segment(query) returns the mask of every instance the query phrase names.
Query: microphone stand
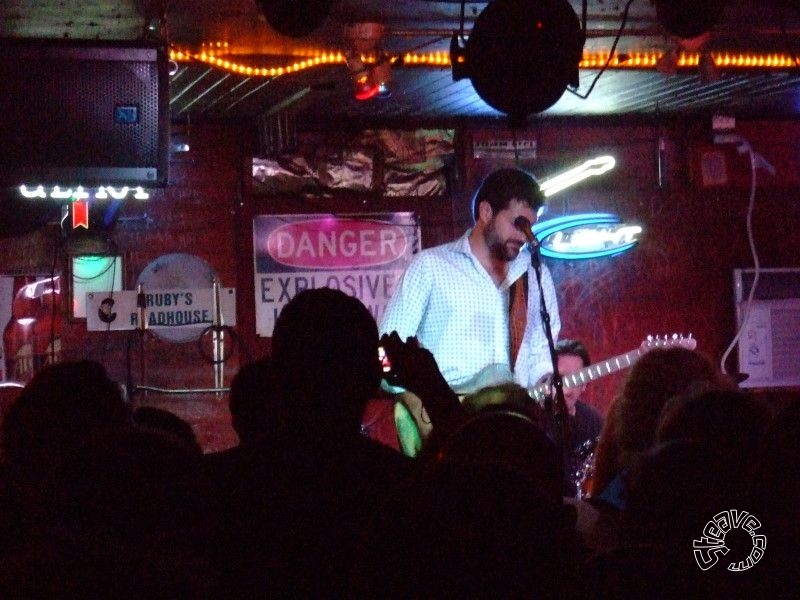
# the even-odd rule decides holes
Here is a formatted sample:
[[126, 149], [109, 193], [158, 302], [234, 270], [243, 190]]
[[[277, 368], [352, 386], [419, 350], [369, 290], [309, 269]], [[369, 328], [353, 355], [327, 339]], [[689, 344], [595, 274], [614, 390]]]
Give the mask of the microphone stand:
[[[563, 390], [563, 380], [558, 369], [558, 361], [552, 333], [550, 316], [545, 301], [542, 284], [541, 267], [541, 259], [538, 242], [534, 238], [528, 242], [531, 258], [531, 264], [535, 273], [539, 291], [540, 309], [540, 315], [543, 327], [548, 344], [552, 365], [551, 393], [545, 397], [545, 413], [554, 420], [555, 426], [555, 441], [562, 455], [563, 460], [568, 460], [567, 435], [568, 424], [566, 407]], [[553, 389], [555, 393], [555, 406], [552, 397]]]

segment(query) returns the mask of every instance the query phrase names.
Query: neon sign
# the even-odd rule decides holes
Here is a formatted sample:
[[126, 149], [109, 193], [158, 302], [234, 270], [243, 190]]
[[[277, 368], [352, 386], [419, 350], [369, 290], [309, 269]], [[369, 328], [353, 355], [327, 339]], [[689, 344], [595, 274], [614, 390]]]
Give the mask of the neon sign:
[[48, 198], [59, 200], [71, 200], [75, 201], [92, 199], [103, 200], [110, 199], [123, 200], [131, 194], [135, 200], [145, 200], [149, 198], [149, 194], [141, 187], [130, 188], [126, 186], [119, 188], [115, 188], [111, 186], [100, 186], [96, 190], [86, 189], [82, 186], [78, 186], [74, 189], [70, 187], [62, 189], [59, 185], [46, 190], [43, 185], [29, 188], [25, 185], [20, 185], [19, 190], [22, 196], [29, 199], [44, 199]]
[[532, 228], [534, 234], [540, 242], [540, 251], [543, 256], [567, 260], [574, 260], [606, 257], [620, 254], [634, 247], [638, 242], [643, 227], [636, 225], [624, 224], [618, 216], [610, 213], [586, 213], [559, 217], [536, 223]]
[[540, 184], [540, 188], [545, 197], [551, 196], [589, 177], [602, 175], [613, 168], [616, 163], [614, 157], [607, 155], [603, 155], [588, 160], [577, 166], [552, 177], [544, 181]]

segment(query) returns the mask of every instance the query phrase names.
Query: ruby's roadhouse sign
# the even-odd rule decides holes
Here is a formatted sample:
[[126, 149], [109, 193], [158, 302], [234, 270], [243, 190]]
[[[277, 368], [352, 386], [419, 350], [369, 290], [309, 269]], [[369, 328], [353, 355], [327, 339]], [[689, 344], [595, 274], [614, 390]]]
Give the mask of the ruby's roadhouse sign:
[[413, 212], [349, 215], [314, 214], [310, 215], [261, 215], [254, 218], [255, 296], [257, 335], [271, 337], [276, 318], [283, 306], [300, 291], [311, 288], [329, 287], [340, 290], [361, 300], [379, 323], [389, 298], [412, 257], [419, 249], [419, 228]]

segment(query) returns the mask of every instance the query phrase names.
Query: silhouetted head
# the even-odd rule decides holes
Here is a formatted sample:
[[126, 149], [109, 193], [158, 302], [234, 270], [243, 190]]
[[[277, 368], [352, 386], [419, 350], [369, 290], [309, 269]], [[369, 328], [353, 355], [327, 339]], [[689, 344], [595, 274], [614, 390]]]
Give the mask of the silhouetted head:
[[638, 455], [653, 446], [656, 440], [656, 430], [661, 412], [668, 400], [675, 396], [686, 393], [691, 389], [724, 388], [727, 384], [713, 362], [701, 353], [678, 347], [664, 349], [658, 348], [649, 351], [633, 365], [627, 376], [621, 393], [614, 401], [608, 411], [595, 454], [595, 472], [592, 489], [594, 496], [602, 491], [617, 475], [634, 461]]
[[279, 399], [271, 358], [265, 357], [244, 365], [238, 371], [231, 382], [229, 398], [229, 409], [232, 421], [232, 426], [239, 438], [241, 444], [250, 444], [278, 430], [282, 419], [278, 403]]
[[526, 388], [514, 382], [508, 382], [495, 385], [486, 386], [462, 398], [462, 405], [471, 413], [477, 413], [488, 407], [493, 407], [507, 409], [521, 413], [531, 418], [540, 427], [544, 427], [544, 416], [538, 404], [533, 401]]
[[655, 349], [648, 352], [632, 367], [625, 382], [622, 395], [615, 403], [620, 403], [616, 423], [616, 435], [623, 464], [637, 453], [646, 450], [655, 443], [656, 428], [661, 411], [670, 398], [688, 392], [691, 388], [708, 387], [723, 387], [723, 380], [715, 364], [700, 353], [679, 347], [664, 349]]
[[36, 470], [47, 469], [60, 461], [63, 455], [76, 447], [89, 436], [98, 431], [130, 424], [130, 410], [123, 400], [121, 390], [117, 383], [109, 379], [103, 366], [93, 361], [84, 360], [48, 365], [37, 372], [7, 412], [2, 425], [2, 437], [3, 457], [7, 463], [18, 463]]
[[661, 443], [680, 439], [706, 443], [737, 467], [739, 475], [746, 478], [758, 452], [770, 420], [770, 414], [766, 405], [748, 393], [733, 389], [710, 389], [694, 393], [678, 396], [669, 400], [662, 411], [657, 431], [657, 441]]
[[320, 288], [301, 291], [283, 308], [276, 321], [272, 341], [272, 357], [276, 374], [279, 379], [288, 421], [292, 425], [318, 423], [338, 428], [344, 426], [357, 432], [366, 402], [377, 391], [382, 371], [378, 355], [378, 329], [374, 318], [361, 301], [338, 290], [327, 288]]
[[737, 465], [719, 454], [714, 447], [696, 440], [679, 439], [655, 446], [639, 456], [625, 476], [625, 489], [626, 509], [623, 513], [625, 532], [631, 541], [642, 543], [683, 543], [690, 547], [692, 537], [699, 537], [705, 524], [714, 514], [727, 507], [732, 499], [733, 480]]
[[469, 465], [484, 466], [513, 471], [535, 483], [540, 492], [555, 502], [561, 502], [563, 470], [561, 455], [555, 445], [532, 419], [523, 413], [508, 408], [501, 404], [487, 406], [469, 418], [442, 442], [438, 455], [439, 461]]
[[190, 424], [179, 416], [165, 409], [151, 406], [142, 406], [135, 409], [133, 413], [133, 421], [135, 425], [160, 432], [173, 437], [178, 441], [184, 444], [189, 451], [198, 454], [202, 454], [202, 448], [198, 441]]

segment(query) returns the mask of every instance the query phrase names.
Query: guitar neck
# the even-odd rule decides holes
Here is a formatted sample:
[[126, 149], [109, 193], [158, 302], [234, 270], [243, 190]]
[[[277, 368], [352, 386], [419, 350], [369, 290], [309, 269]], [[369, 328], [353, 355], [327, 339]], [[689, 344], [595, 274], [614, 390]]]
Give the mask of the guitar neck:
[[[643, 349], [638, 348], [625, 353], [597, 363], [592, 364], [574, 373], [568, 375], [562, 376], [562, 388], [572, 387], [584, 384], [627, 368], [633, 365], [644, 353]], [[529, 390], [530, 395], [536, 400], [540, 400], [549, 394], [551, 387], [549, 383], [543, 383]]]

